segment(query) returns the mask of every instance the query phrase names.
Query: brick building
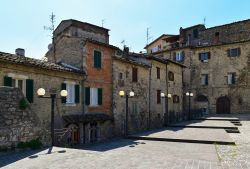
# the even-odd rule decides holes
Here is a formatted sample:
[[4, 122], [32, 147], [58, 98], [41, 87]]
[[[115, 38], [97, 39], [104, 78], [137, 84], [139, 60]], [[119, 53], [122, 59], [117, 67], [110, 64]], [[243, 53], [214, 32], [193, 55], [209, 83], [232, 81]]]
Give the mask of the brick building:
[[[238, 113], [249, 112], [249, 105], [250, 101], [248, 97], [246, 97], [249, 93], [249, 59], [250, 25], [250, 20], [246, 20], [224, 25], [207, 28], [203, 24], [196, 25], [186, 28], [180, 28], [180, 34], [162, 39], [166, 45], [164, 50], [153, 52], [153, 55], [156, 56], [174, 60], [187, 66], [189, 68], [185, 70], [183, 75], [184, 87], [184, 92], [191, 91], [194, 95], [191, 100], [191, 105], [193, 112], [198, 111], [202, 111], [206, 113]], [[186, 112], [188, 108], [188, 98], [182, 100], [186, 103], [185, 106]], [[242, 93], [246, 93], [243, 96]]]

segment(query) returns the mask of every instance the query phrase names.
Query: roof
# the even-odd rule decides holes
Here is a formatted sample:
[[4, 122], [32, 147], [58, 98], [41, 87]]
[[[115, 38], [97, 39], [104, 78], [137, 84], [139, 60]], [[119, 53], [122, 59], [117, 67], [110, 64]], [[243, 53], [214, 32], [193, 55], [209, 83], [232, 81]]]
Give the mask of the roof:
[[74, 68], [67, 65], [68, 66], [59, 65], [61, 64], [56, 64], [52, 62], [49, 62], [37, 59], [21, 56], [15, 55], [17, 54], [12, 54], [8, 53], [0, 52], [0, 62], [6, 62], [14, 64], [24, 65], [27, 66], [32, 66], [32, 67], [44, 69], [58, 71], [70, 72], [82, 74], [86, 74], [84, 72], [78, 69], [78, 70]]
[[147, 56], [146, 54], [142, 54], [136, 53], [131, 52], [127, 53], [119, 49], [120, 54], [118, 55], [117, 53], [114, 57], [113, 55], [113, 58], [119, 60], [133, 64], [141, 66], [148, 67], [148, 68], [151, 67], [151, 63], [148, 61], [147, 60], [146, 56]]
[[152, 44], [160, 39], [165, 36], [169, 37], [173, 36], [177, 36], [175, 35], [167, 34], [163, 34], [157, 38], [150, 43], [145, 46], [144, 48], [145, 50], [148, 46], [152, 45]]
[[205, 29], [205, 25], [203, 24], [196, 24], [198, 25], [194, 25], [189, 27], [183, 28], [182, 27], [179, 29], [187, 30], [192, 29], [196, 27], [204, 27]]
[[220, 27], [228, 26], [236, 24], [244, 23], [245, 22], [249, 22], [250, 20], [250, 19], [245, 19], [247, 20], [243, 20], [230, 23], [222, 25], [220, 25], [208, 28], [205, 30], [217, 28]]
[[69, 123], [85, 123], [98, 121], [102, 121], [113, 120], [113, 116], [112, 118], [111, 116], [106, 114], [107, 113], [102, 113], [96, 112], [98, 113], [88, 113], [82, 114], [80, 113], [76, 114], [64, 115], [62, 116], [64, 120], [68, 122]]
[[186, 66], [182, 64], [169, 59], [166, 59], [159, 57], [151, 55], [146, 58], [150, 59], [160, 62], [164, 64], [168, 64], [170, 62], [177, 65], [182, 67], [186, 67]]
[[117, 49], [115, 50], [120, 49], [118, 47], [105, 43], [94, 40], [90, 39], [87, 39], [86, 42], [88, 42], [100, 45], [105, 46], [110, 48]]
[[[77, 20], [71, 19], [67, 19], [69, 20], [62, 20], [55, 30], [54, 33], [57, 34], [64, 31], [66, 29], [71, 26], [80, 27], [84, 28], [84, 26], [88, 26], [96, 28], [107, 33], [109, 30], [109, 29], [102, 27], [92, 24], [86, 22], [82, 22]], [[59, 28], [62, 28], [62, 30], [61, 30], [58, 32], [57, 32]], [[65, 26], [62, 26], [63, 25]]]

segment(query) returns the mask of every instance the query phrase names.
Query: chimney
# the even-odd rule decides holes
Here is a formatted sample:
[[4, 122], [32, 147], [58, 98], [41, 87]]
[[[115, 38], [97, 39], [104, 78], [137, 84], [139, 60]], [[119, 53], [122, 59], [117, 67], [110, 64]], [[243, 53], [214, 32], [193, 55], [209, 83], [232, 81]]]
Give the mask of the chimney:
[[124, 47], [124, 52], [127, 54], [129, 54], [129, 47], [125, 46]]
[[20, 56], [25, 57], [25, 50], [21, 48], [17, 48], [15, 51], [16, 55]]

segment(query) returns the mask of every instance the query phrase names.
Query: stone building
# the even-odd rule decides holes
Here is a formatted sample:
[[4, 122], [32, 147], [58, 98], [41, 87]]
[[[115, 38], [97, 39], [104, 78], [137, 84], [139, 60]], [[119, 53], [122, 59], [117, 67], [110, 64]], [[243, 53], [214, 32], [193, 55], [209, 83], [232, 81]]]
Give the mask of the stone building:
[[[121, 89], [126, 91], [133, 90], [137, 96], [129, 99], [129, 129], [130, 133], [144, 130], [150, 127], [159, 127], [164, 125], [164, 105], [162, 100], [160, 103], [153, 103], [156, 98], [163, 100], [160, 96], [161, 90], [165, 92], [167, 87], [166, 84], [165, 65], [168, 64], [177, 72], [175, 81], [178, 82], [178, 89], [174, 93], [175, 101], [179, 103], [170, 103], [171, 107], [169, 110], [175, 112], [182, 112], [182, 101], [179, 101], [182, 96], [180, 92], [182, 89], [182, 85], [179, 85], [182, 81], [181, 74], [183, 65], [174, 62], [150, 60], [147, 55], [128, 52], [130, 51], [126, 47], [122, 50], [109, 44], [109, 40], [108, 29], [87, 23], [74, 20], [66, 20], [61, 22], [54, 32], [54, 39], [53, 44], [46, 56], [50, 61], [59, 62], [63, 62], [74, 66], [86, 72], [86, 79], [84, 83], [84, 113], [91, 115], [98, 113], [114, 119], [113, 123], [97, 122], [95, 124], [98, 129], [97, 136], [102, 132], [107, 133], [112, 133], [116, 136], [121, 136], [124, 132], [124, 127], [125, 103], [124, 98], [120, 98], [118, 94]], [[155, 71], [158, 63], [162, 70], [161, 75], [160, 86], [152, 81], [156, 80]], [[92, 124], [86, 124], [85, 127], [91, 129]], [[105, 98], [99, 105], [98, 98]], [[113, 131], [107, 126], [113, 126]], [[165, 35], [162, 37], [168, 37], [171, 35]], [[150, 79], [150, 73], [152, 73], [152, 79]], [[90, 104], [96, 102], [95, 106]]]
[[[195, 94], [191, 99], [191, 106], [193, 112], [200, 111], [204, 113], [240, 113], [249, 112], [249, 98], [244, 96], [249, 95], [249, 57], [250, 25], [250, 19], [237, 22], [231, 23], [224, 25], [207, 28], [201, 24], [185, 28], [180, 28], [180, 32], [179, 35], [164, 38], [168, 47], [164, 50], [153, 53], [156, 56], [171, 59], [177, 62], [182, 63], [188, 67], [183, 73], [184, 89], [184, 93], [189, 91]], [[188, 97], [183, 100], [186, 104], [184, 106], [187, 112], [188, 106]], [[243, 96], [242, 93], [246, 93]]]
[[[0, 132], [7, 132], [0, 134], [0, 144], [3, 145], [6, 140], [8, 146], [11, 144], [15, 144], [21, 141], [28, 141], [39, 137], [45, 145], [50, 145], [51, 109], [51, 100], [47, 98], [47, 99], [38, 97], [36, 91], [40, 88], [44, 88], [47, 96], [51, 93], [56, 93], [58, 98], [56, 101], [55, 112], [55, 137], [58, 138], [67, 140], [69, 137], [74, 142], [79, 141], [76, 131], [65, 131], [64, 135], [60, 135], [57, 129], [64, 130], [69, 124], [63, 120], [63, 116], [69, 114], [79, 113], [81, 114], [83, 110], [81, 92], [81, 85], [84, 78], [84, 72], [81, 71], [68, 65], [59, 64], [26, 57], [24, 55], [24, 50], [18, 49], [16, 54], [12, 54], [0, 52], [0, 84], [1, 86], [0, 91], [1, 95], [0, 104], [1, 129]], [[67, 89], [68, 95], [67, 100], [59, 99], [59, 94], [62, 89]]]

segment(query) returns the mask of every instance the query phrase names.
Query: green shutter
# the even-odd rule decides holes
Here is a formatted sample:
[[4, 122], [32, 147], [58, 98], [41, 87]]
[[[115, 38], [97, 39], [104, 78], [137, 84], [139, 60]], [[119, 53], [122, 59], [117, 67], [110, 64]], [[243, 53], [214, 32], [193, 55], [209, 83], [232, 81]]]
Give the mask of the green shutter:
[[97, 51], [94, 51], [94, 67], [97, 68], [101, 68], [101, 52]]
[[103, 67], [101, 65], [101, 52], [99, 52], [98, 57], [98, 68], [99, 68]]
[[102, 88], [98, 88], [98, 105], [102, 105]]
[[[66, 85], [67, 84], [63, 83], [61, 85], [61, 90], [66, 90]], [[61, 103], [66, 103], [66, 97], [62, 97], [61, 99]]]
[[31, 103], [33, 103], [34, 89], [34, 81], [31, 79], [26, 79], [26, 96], [27, 100]]
[[12, 87], [12, 78], [7, 76], [5, 76], [4, 79], [4, 86], [7, 86]]
[[75, 85], [75, 103], [79, 103], [80, 101], [80, 86], [79, 85]]
[[85, 103], [86, 105], [90, 105], [90, 89], [91, 88], [87, 87], [85, 89]]

